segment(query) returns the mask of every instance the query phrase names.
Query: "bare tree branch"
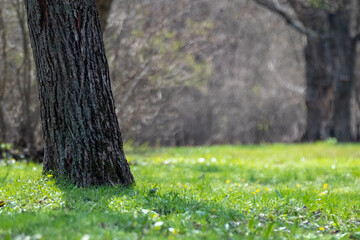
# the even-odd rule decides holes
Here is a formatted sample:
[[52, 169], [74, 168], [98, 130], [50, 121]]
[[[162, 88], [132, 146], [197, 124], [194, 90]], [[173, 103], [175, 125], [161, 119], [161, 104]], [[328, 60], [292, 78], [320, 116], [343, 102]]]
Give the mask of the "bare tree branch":
[[305, 93], [305, 89], [302, 87], [297, 86], [293, 85], [287, 81], [282, 78], [279, 74], [274, 65], [274, 63], [273, 61], [269, 61], [267, 65], [268, 69], [270, 70], [273, 75], [275, 80], [279, 83], [279, 85], [287, 89], [288, 90], [300, 95], [302, 95]]
[[304, 34], [311, 37], [319, 37], [319, 34], [312, 30], [307, 28], [300, 23], [299, 22], [299, 21], [295, 19], [280, 7], [278, 3], [270, 0], [253, 0], [260, 5], [265, 7], [266, 8], [282, 17], [286, 22], [288, 24], [294, 28], [296, 30], [302, 34]]

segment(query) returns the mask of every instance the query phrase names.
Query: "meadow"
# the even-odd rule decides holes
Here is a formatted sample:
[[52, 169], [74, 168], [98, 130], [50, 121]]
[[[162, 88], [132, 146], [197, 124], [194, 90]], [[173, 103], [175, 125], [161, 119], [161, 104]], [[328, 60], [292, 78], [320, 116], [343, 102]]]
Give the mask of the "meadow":
[[322, 143], [288, 145], [284, 144], [249, 146], [220, 146], [143, 149], [135, 151], [131, 149], [125, 150], [136, 180], [136, 185], [126, 189], [119, 186], [105, 186], [82, 189], [49, 175], [41, 176], [41, 165], [25, 161], [16, 161], [9, 156], [3, 156], [0, 162], [0, 239], [202, 239], [360, 239], [360, 144], [338, 144], [334, 142], [320, 142]]

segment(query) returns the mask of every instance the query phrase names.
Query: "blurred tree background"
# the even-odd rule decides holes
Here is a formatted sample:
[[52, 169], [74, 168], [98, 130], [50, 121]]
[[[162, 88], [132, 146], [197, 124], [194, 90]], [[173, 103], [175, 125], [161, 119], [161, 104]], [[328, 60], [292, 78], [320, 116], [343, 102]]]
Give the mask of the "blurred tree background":
[[[360, 22], [358, 1], [288, 0], [198, 0], [194, 1], [188, 0], [98, 0], [111, 74], [114, 94], [121, 129], [125, 140], [135, 144], [164, 145], [169, 146], [237, 143], [248, 144], [267, 142], [292, 142], [304, 139], [310, 141], [335, 137], [335, 130], [328, 130], [344, 124], [349, 127], [350, 137], [343, 140], [358, 140], [360, 124], [359, 105], [359, 73], [357, 65], [356, 44]], [[27, 29], [23, 0], [0, 0], [0, 142], [9, 142], [24, 149], [30, 156], [41, 156], [42, 143], [36, 78]], [[353, 67], [346, 62], [341, 65], [342, 57], [335, 46], [344, 42], [342, 38], [335, 40], [329, 36], [338, 36], [342, 32], [348, 32], [354, 42], [353, 57]], [[345, 87], [348, 91], [338, 94], [342, 82], [347, 81], [343, 68], [350, 72], [351, 80]], [[310, 96], [318, 98], [313, 110], [316, 117], [311, 119], [306, 112], [311, 110]], [[334, 116], [341, 116], [348, 109], [349, 113], [348, 121], [338, 122]], [[316, 83], [311, 95], [309, 91], [309, 79], [315, 79]], [[310, 125], [319, 132], [312, 136], [308, 132]], [[346, 18], [338, 27], [337, 17]], [[339, 99], [345, 103], [337, 107]]]

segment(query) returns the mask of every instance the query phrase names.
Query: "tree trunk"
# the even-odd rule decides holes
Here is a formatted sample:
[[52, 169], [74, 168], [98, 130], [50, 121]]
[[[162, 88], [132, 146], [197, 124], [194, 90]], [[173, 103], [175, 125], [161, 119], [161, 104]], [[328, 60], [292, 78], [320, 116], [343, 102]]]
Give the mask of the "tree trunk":
[[356, 51], [356, 40], [351, 37], [350, 28], [351, 24], [350, 19], [351, 14], [346, 11], [345, 13], [332, 16], [333, 18], [331, 22], [335, 25], [335, 34], [336, 38], [334, 43], [336, 52], [334, 58], [336, 70], [335, 86], [334, 107], [334, 135], [337, 140], [341, 142], [346, 142], [354, 140], [353, 136], [351, 134], [351, 97], [353, 82]]
[[16, 11], [19, 24], [22, 41], [23, 49], [23, 62], [17, 70], [17, 87], [21, 96], [21, 117], [20, 115], [18, 130], [19, 136], [15, 144], [17, 146], [23, 148], [28, 148], [31, 156], [36, 155], [35, 138], [34, 128], [35, 126], [33, 118], [34, 113], [31, 109], [32, 82], [31, 69], [31, 53], [29, 43], [29, 35], [26, 28], [26, 16], [25, 9], [21, 2], [17, 1], [16, 4]]
[[7, 41], [6, 28], [4, 20], [3, 9], [1, 5], [0, 14], [0, 31], [2, 44], [1, 48], [2, 52], [2, 58], [3, 62], [1, 70], [0, 85], [0, 143], [5, 140], [6, 126], [4, 112], [3, 105], [5, 94], [7, 79]]
[[350, 129], [350, 108], [351, 88], [353, 80], [354, 63], [355, 55], [355, 43], [350, 34], [350, 15], [346, 10], [335, 14], [328, 14], [326, 22], [322, 22], [324, 37], [308, 37], [307, 45], [305, 49], [307, 94], [306, 95], [307, 117], [307, 128], [303, 140], [312, 141], [334, 137], [339, 141], [345, 142], [352, 140]]
[[42, 124], [45, 144], [44, 172], [52, 172], [57, 176], [64, 176], [68, 178], [80, 187], [105, 184], [121, 184], [125, 186], [132, 184], [134, 180], [123, 151], [123, 145], [115, 110], [113, 98], [111, 90], [109, 73], [95, 0], [25, 0], [28, 16], [29, 30], [37, 72], [41, 109]]

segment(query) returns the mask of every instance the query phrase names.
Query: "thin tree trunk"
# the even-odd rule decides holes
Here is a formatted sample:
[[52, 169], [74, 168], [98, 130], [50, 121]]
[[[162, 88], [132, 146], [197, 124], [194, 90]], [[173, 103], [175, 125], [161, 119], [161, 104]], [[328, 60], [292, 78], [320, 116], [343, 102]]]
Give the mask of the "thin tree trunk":
[[56, 175], [68, 177], [78, 186], [85, 186], [107, 184], [121, 184], [126, 186], [132, 184], [134, 180], [123, 151], [123, 145], [115, 110], [110, 84], [108, 64], [106, 59], [99, 19], [96, 7], [95, 0], [26, 0], [26, 4], [31, 42], [33, 49], [37, 74], [41, 107], [42, 124], [45, 143], [44, 172], [52, 171]]
[[5, 140], [6, 126], [3, 107], [3, 103], [5, 95], [5, 92], [7, 80], [7, 38], [6, 29], [4, 21], [3, 8], [1, 8], [0, 11], [0, 29], [2, 45], [2, 57], [3, 63], [1, 71], [0, 90], [0, 142], [4, 141]]
[[22, 3], [18, 0], [17, 0], [15, 6], [21, 32], [23, 49], [23, 62], [18, 70], [20, 74], [22, 69], [22, 76], [18, 78], [18, 89], [21, 94], [21, 98], [22, 106], [20, 123], [18, 128], [19, 138], [15, 144], [23, 148], [28, 148], [31, 155], [34, 156], [36, 153], [35, 145], [34, 141], [35, 137], [34, 132], [33, 114], [34, 114], [31, 110], [31, 101], [32, 89], [31, 84], [32, 80], [31, 73], [31, 54], [30, 50], [28, 33], [26, 29], [26, 15], [24, 7]]

